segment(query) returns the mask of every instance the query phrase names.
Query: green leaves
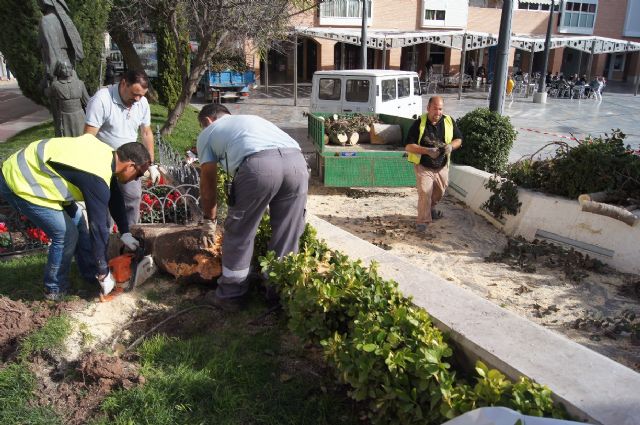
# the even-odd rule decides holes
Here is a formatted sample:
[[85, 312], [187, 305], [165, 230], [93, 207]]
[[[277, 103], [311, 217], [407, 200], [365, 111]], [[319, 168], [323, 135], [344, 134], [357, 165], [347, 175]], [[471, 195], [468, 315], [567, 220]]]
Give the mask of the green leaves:
[[530, 158], [519, 161], [509, 166], [507, 176], [519, 185], [570, 198], [577, 198], [580, 194], [604, 191], [609, 192], [613, 201], [626, 203], [627, 198], [640, 199], [640, 156], [634, 155], [629, 146], [624, 145], [625, 134], [617, 128], [611, 134], [596, 138], [588, 137], [576, 146], [570, 146], [562, 141], [549, 144], [558, 146], [553, 158], [537, 160]]
[[[308, 225], [301, 239], [301, 253], [278, 260], [273, 253], [259, 253], [262, 270], [268, 272], [270, 283], [278, 288], [283, 307], [289, 318], [290, 329], [308, 343], [320, 343], [325, 359], [333, 367], [337, 379], [350, 387], [349, 396], [368, 405], [368, 419], [374, 424], [402, 424], [439, 423], [477, 407], [495, 405], [506, 406], [533, 414], [555, 414], [549, 390], [524, 378], [514, 385], [499, 371], [490, 369], [480, 361], [476, 365], [476, 383], [473, 387], [457, 377], [445, 360], [453, 354], [440, 331], [431, 324], [428, 314], [400, 294], [396, 282], [385, 280], [378, 276], [375, 264], [368, 268], [337, 251], [330, 251], [324, 243], [317, 240], [313, 229]], [[266, 247], [267, 222], [263, 222], [255, 245]]]
[[487, 108], [479, 108], [470, 112], [458, 120], [457, 124], [463, 135], [463, 142], [461, 148], [455, 151], [452, 157], [453, 161], [458, 164], [467, 165], [492, 173], [498, 173], [504, 171], [508, 162], [508, 156], [516, 137], [517, 133], [513, 127], [508, 116], [503, 116], [491, 111]]

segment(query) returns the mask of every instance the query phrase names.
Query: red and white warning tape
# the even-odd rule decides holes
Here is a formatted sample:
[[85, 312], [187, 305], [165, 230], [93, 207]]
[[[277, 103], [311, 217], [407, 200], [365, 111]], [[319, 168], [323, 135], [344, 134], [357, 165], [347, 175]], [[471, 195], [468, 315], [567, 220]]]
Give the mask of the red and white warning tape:
[[521, 130], [538, 133], [541, 134], [548, 135], [561, 138], [572, 140], [579, 142], [580, 140], [572, 136], [570, 136], [554, 133], [547, 132], [535, 129], [527, 128], [518, 128]]

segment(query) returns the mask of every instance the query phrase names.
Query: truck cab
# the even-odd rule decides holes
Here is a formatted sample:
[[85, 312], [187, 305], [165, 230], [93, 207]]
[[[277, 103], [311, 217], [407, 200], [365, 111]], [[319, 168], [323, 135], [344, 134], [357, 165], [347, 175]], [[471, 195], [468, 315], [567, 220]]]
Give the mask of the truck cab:
[[318, 71], [313, 74], [310, 108], [310, 112], [351, 113], [366, 113], [385, 114], [409, 118], [420, 115], [422, 111], [422, 100], [418, 74], [410, 71], [382, 70], [335, 70], [333, 71]]

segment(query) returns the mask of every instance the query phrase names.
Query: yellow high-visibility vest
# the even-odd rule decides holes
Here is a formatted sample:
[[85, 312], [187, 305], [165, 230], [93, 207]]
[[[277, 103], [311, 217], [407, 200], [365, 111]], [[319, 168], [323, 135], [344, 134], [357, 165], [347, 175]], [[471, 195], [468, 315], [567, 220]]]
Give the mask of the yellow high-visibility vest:
[[[447, 115], [443, 115], [444, 121], [444, 139], [445, 144], [450, 144], [453, 139], [453, 119]], [[427, 114], [422, 114], [419, 129], [419, 135], [417, 144], [420, 145], [422, 140], [423, 135], [426, 127], [427, 121]], [[408, 161], [415, 164], [420, 164], [421, 154], [408, 153]], [[450, 157], [448, 157], [447, 164], [449, 163]]]
[[16, 195], [33, 204], [58, 210], [62, 209], [63, 205], [76, 201], [84, 201], [83, 195], [77, 187], [63, 178], [51, 166], [49, 162], [53, 162], [95, 175], [103, 180], [109, 187], [112, 174], [113, 148], [99, 140], [94, 135], [86, 134], [79, 137], [65, 137], [45, 139], [34, 142], [12, 155], [3, 163], [2, 172], [8, 186]]

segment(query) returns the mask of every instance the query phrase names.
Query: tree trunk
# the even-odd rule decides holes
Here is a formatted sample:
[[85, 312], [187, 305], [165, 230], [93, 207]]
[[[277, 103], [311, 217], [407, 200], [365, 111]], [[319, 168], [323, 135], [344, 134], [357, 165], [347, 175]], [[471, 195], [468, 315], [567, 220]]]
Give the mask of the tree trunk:
[[214, 53], [226, 38], [226, 35], [222, 35], [212, 47], [212, 40], [209, 36], [202, 39], [198, 48], [198, 52], [194, 60], [191, 64], [190, 72], [182, 87], [182, 91], [174, 108], [169, 113], [166, 121], [161, 130], [161, 135], [165, 136], [171, 133], [175, 127], [186, 106], [189, 104], [192, 96], [195, 92], [198, 84], [206, 69], [206, 65], [211, 59]]
[[[109, 33], [119, 48], [122, 54], [128, 69], [143, 70], [144, 68], [140, 58], [135, 50], [132, 42], [127, 33], [127, 32], [117, 29], [112, 29]], [[148, 92], [146, 96], [150, 103], [157, 103], [158, 99], [157, 93], [150, 82]]]

